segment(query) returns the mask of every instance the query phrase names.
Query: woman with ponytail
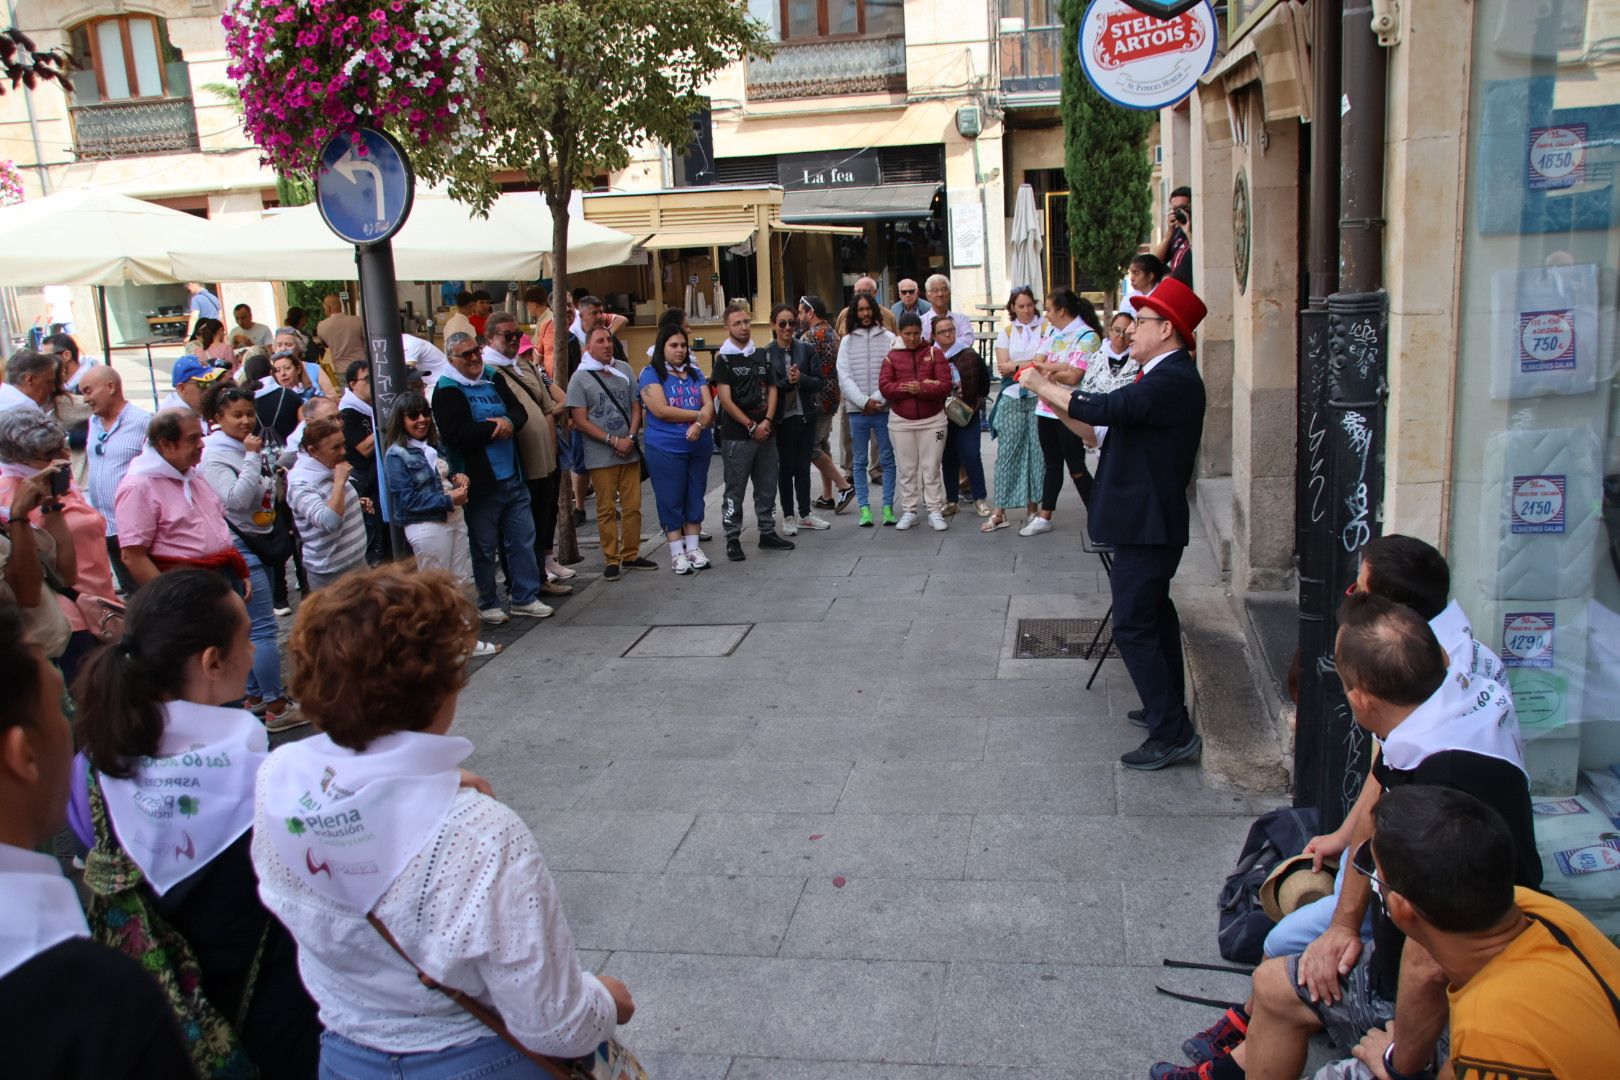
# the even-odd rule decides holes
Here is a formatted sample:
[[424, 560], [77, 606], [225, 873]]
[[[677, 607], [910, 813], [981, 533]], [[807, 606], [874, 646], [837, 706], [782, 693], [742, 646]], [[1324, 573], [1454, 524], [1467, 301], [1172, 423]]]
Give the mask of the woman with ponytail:
[[255, 777], [268, 751], [266, 730], [251, 713], [227, 705], [241, 700], [254, 659], [248, 612], [229, 581], [218, 573], [182, 568], [162, 575], [140, 588], [128, 609], [124, 638], [89, 655], [74, 684], [81, 754], [74, 770], [69, 821], [89, 850], [84, 879], [91, 892], [89, 919], [93, 937], [138, 959], [165, 988], [200, 1076], [311, 1077], [317, 1069], [320, 1029], [313, 1006], [299, 979], [293, 942], [261, 904], [249, 852]]

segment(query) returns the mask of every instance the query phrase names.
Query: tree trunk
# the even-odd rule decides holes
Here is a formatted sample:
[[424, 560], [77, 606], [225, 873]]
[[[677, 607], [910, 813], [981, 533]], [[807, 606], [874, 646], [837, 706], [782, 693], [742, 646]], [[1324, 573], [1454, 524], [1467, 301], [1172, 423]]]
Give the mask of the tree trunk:
[[[553, 224], [553, 278], [551, 292], [553, 319], [555, 371], [558, 382], [565, 389], [573, 373], [569, 361], [568, 343], [573, 334], [566, 320], [567, 272], [568, 204], [570, 191], [549, 192]], [[565, 565], [581, 562], [574, 517], [572, 475], [565, 472], [559, 485], [559, 501], [555, 553], [558, 562]]]

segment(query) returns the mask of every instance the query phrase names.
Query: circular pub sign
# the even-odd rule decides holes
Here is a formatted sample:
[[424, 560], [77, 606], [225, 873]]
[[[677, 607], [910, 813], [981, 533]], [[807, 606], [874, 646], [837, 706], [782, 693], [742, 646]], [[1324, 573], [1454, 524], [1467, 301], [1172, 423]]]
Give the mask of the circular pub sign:
[[1208, 0], [1168, 20], [1147, 14], [1123, 0], [1093, 0], [1085, 15], [1079, 32], [1078, 53], [1085, 75], [1099, 93], [1115, 104], [1139, 110], [1155, 110], [1175, 104], [1191, 92], [1214, 59], [1217, 41], [1216, 19]]

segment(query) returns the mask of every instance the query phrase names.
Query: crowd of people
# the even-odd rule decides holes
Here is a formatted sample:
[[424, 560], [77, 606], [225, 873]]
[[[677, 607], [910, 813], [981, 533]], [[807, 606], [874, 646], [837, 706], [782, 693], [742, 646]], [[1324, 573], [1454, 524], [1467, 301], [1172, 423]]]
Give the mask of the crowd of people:
[[[1189, 537], [1186, 491], [1203, 419], [1203, 385], [1191, 355], [1203, 302], [1148, 255], [1132, 268], [1149, 287], [1106, 322], [1072, 290], [1014, 290], [987, 359], [938, 274], [885, 308], [867, 277], [835, 320], [819, 296], [773, 308], [768, 343], [752, 341], [752, 312], [733, 304], [709, 375], [696, 364], [684, 313], [667, 312], [639, 375], [600, 302], [524, 294], [532, 327], [470, 295], [441, 352], [418, 338], [404, 342], [418, 378], [379, 425], [363, 338], [335, 298], [311, 337], [288, 322], [263, 344], [249, 309], [235, 311], [242, 356], [202, 317], [195, 352], [173, 365], [172, 400], [151, 414], [127, 402], [115, 370], [86, 362], [70, 338], [10, 356], [0, 392], [0, 664], [8, 691], [0, 706], [0, 1003], [41, 1035], [13, 1051], [23, 1075], [326, 1076], [538, 1076], [536, 1061], [620, 1060], [615, 1032], [635, 1011], [624, 984], [583, 970], [533, 834], [463, 763], [473, 746], [449, 733], [482, 626], [553, 614], [543, 598], [571, 591], [554, 549], [558, 514], [594, 499], [606, 582], [658, 565], [641, 555], [642, 479], [649, 480], [674, 573], [705, 570], [704, 491], [713, 454], [722, 456], [725, 555], [738, 562], [750, 484], [760, 549], [783, 551], [854, 504], [858, 526], [945, 530], [965, 495], [993, 533], [1021, 506], [1023, 537], [1045, 534], [1069, 482], [1088, 511], [1089, 542], [1110, 554], [1115, 639], [1143, 705], [1131, 717], [1148, 735], [1121, 763], [1145, 771], [1196, 760], [1201, 746], [1186, 707], [1179, 624], [1168, 590]], [[1348, 1055], [1332, 1075], [1404, 1080], [1429, 1074], [1594, 1077], [1592, 1063], [1620, 1061], [1620, 952], [1574, 909], [1543, 895], [1522, 740], [1500, 661], [1472, 635], [1439, 552], [1412, 537], [1372, 540], [1338, 619], [1335, 660], [1355, 721], [1377, 739], [1375, 762], [1346, 821], [1304, 848], [1314, 866], [1337, 867], [1332, 896], [1289, 912], [1270, 934], [1248, 998], [1182, 1044], [1189, 1062], [1153, 1065], [1152, 1080], [1296, 1078], [1318, 1031]], [[66, 824], [84, 869], [87, 913], [43, 846]], [[998, 441], [992, 507], [980, 455], [982, 418]], [[415, 561], [381, 559], [386, 525], [401, 525]], [[303, 594], [282, 664], [289, 567]], [[307, 722], [319, 733], [270, 751], [268, 734]], [[566, 353], [539, 346], [559, 317], [570, 321]], [[833, 462], [833, 425], [843, 423], [847, 466]], [[85, 988], [118, 987], [117, 1009]]]

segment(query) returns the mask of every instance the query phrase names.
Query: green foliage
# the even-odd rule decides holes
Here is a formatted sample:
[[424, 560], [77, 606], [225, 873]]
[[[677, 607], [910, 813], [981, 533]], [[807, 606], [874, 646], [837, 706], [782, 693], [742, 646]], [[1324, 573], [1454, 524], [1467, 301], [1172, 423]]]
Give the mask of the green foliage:
[[[1065, 139], [1065, 168], [1069, 187], [1068, 218], [1071, 247], [1082, 278], [1110, 292], [1137, 248], [1150, 234], [1152, 164], [1145, 141], [1156, 115], [1115, 105], [1098, 94], [1085, 77], [1074, 48], [1068, 44], [1064, 55], [1061, 108]], [[1060, 0], [1064, 43], [1076, 43], [1088, 0]]]
[[487, 135], [478, 154], [452, 155], [442, 147], [411, 147], [416, 171], [430, 181], [446, 180], [452, 197], [484, 210], [499, 196], [498, 172], [519, 167], [553, 200], [590, 185], [595, 175], [625, 167], [635, 146], [654, 139], [679, 151], [690, 139], [690, 116], [701, 107], [700, 91], [713, 75], [750, 52], [761, 53], [768, 47], [765, 28], [747, 15], [745, 5], [729, 0], [475, 0], [487, 42], [499, 43], [484, 53], [477, 100], [486, 113], [482, 126]]

